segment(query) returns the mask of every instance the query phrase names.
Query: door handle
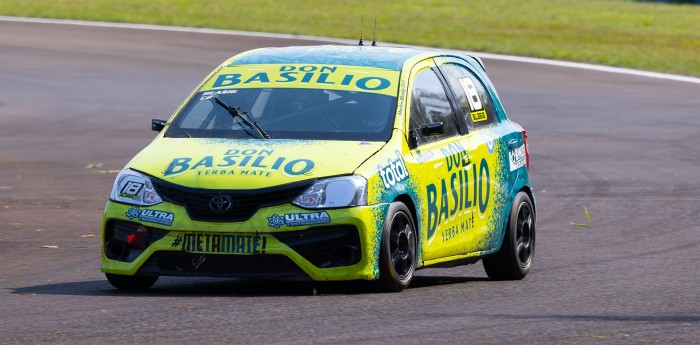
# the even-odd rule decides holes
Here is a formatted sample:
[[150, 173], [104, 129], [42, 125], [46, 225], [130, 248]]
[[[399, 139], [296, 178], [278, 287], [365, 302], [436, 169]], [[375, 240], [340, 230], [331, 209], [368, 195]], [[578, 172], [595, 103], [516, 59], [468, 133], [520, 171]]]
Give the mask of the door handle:
[[472, 158], [470, 154], [465, 153], [462, 157], [462, 166], [464, 167], [470, 165], [472, 162]]

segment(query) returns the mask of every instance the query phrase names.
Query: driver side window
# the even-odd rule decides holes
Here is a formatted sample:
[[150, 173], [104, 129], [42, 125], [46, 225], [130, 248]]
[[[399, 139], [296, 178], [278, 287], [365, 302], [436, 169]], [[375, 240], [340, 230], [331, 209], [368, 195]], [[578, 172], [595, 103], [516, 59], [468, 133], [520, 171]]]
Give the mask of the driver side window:
[[[417, 74], [411, 88], [410, 121], [410, 135], [414, 141], [413, 145], [416, 146], [454, 136], [458, 135], [457, 118], [447, 97], [444, 87], [432, 69], [424, 69]], [[440, 134], [425, 135], [421, 129], [427, 125], [435, 125], [441, 122], [445, 131]]]

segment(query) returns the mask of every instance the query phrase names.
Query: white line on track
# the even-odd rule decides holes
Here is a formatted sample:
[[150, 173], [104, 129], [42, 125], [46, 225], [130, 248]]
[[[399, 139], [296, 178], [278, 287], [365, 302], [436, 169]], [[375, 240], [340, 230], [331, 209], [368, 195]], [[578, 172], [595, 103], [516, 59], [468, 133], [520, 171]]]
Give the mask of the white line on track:
[[[156, 25], [102, 22], [75, 20], [53, 19], [21, 17], [0, 16], [0, 21], [48, 24], [72, 25], [98, 27], [129, 29], [163, 31], [196, 33], [205, 34], [227, 35], [304, 40], [309, 40], [343, 44], [355, 44], [358, 40], [343, 39], [315, 36], [257, 32], [229, 30]], [[604, 72], [631, 75], [652, 78], [700, 84], [700, 78], [630, 69], [563, 61], [495, 54], [476, 52], [465, 52], [481, 58], [526, 63], [546, 65], [569, 68], [583, 69]], [[411, 47], [418, 47], [420, 46], [401, 45]], [[392, 46], [396, 44], [386, 44]]]

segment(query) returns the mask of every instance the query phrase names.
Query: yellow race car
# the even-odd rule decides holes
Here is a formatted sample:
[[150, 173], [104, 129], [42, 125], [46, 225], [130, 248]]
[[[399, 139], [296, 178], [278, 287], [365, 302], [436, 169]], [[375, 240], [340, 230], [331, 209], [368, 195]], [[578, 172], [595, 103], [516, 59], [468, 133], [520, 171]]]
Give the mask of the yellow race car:
[[152, 120], [152, 129], [159, 132], [155, 140], [128, 163], [117, 177], [105, 210], [102, 226], [102, 270], [111, 284], [119, 289], [143, 289], [152, 286], [160, 276], [188, 276], [296, 278], [319, 280], [374, 280], [386, 291], [400, 291], [409, 285], [416, 269], [439, 265], [469, 264], [482, 260], [488, 276], [494, 279], [522, 279], [532, 268], [535, 240], [535, 202], [528, 175], [529, 161], [526, 131], [509, 119], [479, 59], [463, 54], [436, 50], [366, 46], [311, 46], [257, 49], [231, 57], [207, 76], [169, 120]]

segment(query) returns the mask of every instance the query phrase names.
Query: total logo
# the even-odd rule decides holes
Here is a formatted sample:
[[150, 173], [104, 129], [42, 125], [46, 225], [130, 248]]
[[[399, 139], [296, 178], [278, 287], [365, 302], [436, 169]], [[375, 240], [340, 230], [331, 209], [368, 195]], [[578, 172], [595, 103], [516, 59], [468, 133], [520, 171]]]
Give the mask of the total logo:
[[383, 183], [386, 188], [389, 188], [402, 181], [406, 179], [409, 175], [408, 173], [400, 152], [397, 150], [395, 151], [397, 159], [392, 161], [390, 158], [388, 165], [384, 166], [378, 166], [378, 171], [381, 177]]

